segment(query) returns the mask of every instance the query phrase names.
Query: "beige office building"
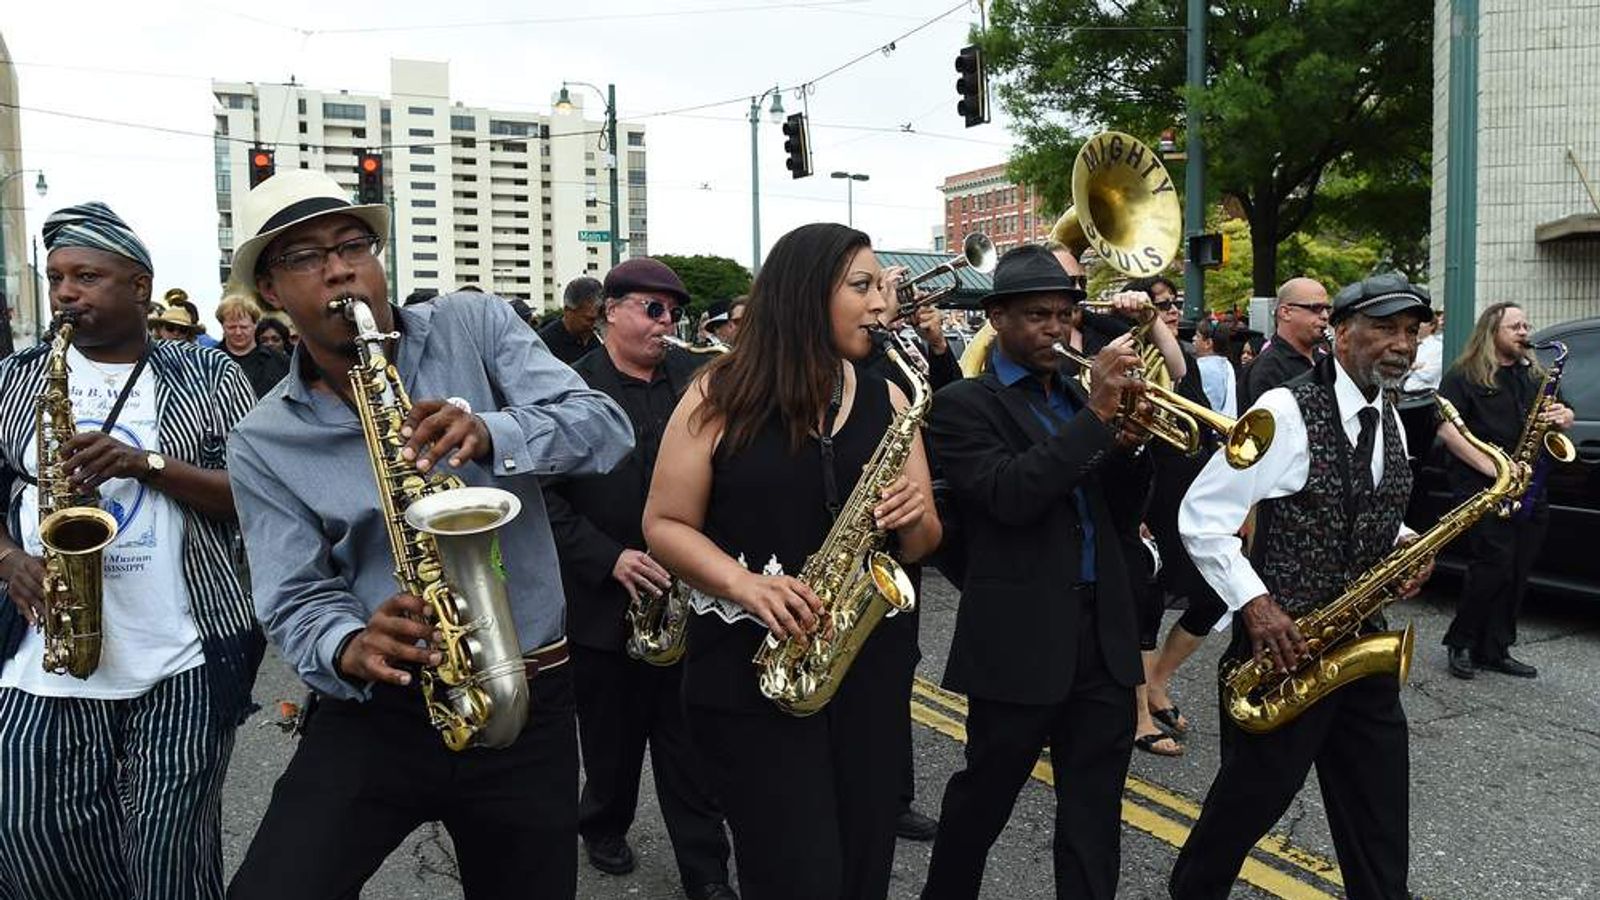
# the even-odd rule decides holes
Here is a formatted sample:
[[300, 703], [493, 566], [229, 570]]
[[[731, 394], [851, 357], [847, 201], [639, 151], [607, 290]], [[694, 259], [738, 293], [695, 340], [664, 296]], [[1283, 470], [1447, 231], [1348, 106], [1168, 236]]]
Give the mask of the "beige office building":
[[392, 192], [395, 228], [392, 267], [400, 298], [422, 287], [445, 291], [469, 284], [546, 309], [559, 303], [564, 283], [583, 274], [601, 276], [611, 265], [608, 204], [618, 202], [625, 257], [648, 253], [644, 127], [618, 122], [619, 197], [611, 197], [602, 100], [574, 86], [569, 111], [555, 109], [553, 89], [549, 113], [492, 110], [451, 100], [447, 63], [392, 60], [390, 97], [288, 85], [216, 82], [215, 163], [220, 274], [225, 281], [234, 245], [237, 206], [249, 188], [249, 153], [256, 143], [274, 148], [276, 169], [303, 168], [325, 171], [356, 194], [358, 153], [370, 149], [383, 153], [386, 191]]

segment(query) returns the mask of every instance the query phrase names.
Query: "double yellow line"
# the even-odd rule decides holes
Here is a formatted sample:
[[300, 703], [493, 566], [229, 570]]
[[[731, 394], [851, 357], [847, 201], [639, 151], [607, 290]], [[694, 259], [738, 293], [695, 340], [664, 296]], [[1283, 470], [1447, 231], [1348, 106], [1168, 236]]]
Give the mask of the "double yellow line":
[[[1293, 900], [1334, 900], [1334, 896], [1321, 888], [1343, 888], [1343, 880], [1335, 863], [1290, 845], [1284, 835], [1270, 834], [1256, 844], [1253, 854], [1245, 860], [1239, 879], [1272, 895]], [[1191, 824], [1200, 814], [1199, 805], [1185, 797], [1137, 777], [1128, 776], [1122, 807], [1122, 822], [1174, 847], [1182, 847], [1189, 833]], [[961, 743], [966, 743], [965, 721], [968, 709], [966, 698], [918, 677], [914, 683], [910, 712], [913, 720]], [[1054, 773], [1050, 760], [1042, 757], [1033, 770], [1033, 778], [1053, 787]]]

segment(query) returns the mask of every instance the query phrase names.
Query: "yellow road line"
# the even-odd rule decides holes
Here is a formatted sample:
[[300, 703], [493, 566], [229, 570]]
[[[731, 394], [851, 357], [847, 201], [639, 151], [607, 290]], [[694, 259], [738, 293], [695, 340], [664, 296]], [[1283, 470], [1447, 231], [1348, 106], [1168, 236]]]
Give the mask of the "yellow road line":
[[[1332, 900], [1332, 896], [1289, 874], [1247, 856], [1240, 873], [1240, 879], [1273, 895], [1291, 900]], [[1122, 804], [1122, 821], [1174, 847], [1182, 847], [1190, 831], [1187, 825], [1125, 799]], [[1336, 867], [1313, 855], [1291, 847], [1279, 836], [1271, 835], [1256, 844], [1258, 849], [1322, 879], [1341, 885]], [[910, 713], [913, 720], [964, 744], [966, 740], [965, 724], [945, 712], [912, 699]], [[1199, 808], [1190, 801], [1137, 779], [1130, 778], [1128, 787], [1131, 792], [1193, 818], [1198, 816]], [[919, 678], [913, 687], [915, 693], [932, 699], [954, 712], [965, 713], [966, 699], [925, 682]], [[1054, 786], [1053, 766], [1042, 758], [1034, 767], [1033, 777], [1049, 786]]]

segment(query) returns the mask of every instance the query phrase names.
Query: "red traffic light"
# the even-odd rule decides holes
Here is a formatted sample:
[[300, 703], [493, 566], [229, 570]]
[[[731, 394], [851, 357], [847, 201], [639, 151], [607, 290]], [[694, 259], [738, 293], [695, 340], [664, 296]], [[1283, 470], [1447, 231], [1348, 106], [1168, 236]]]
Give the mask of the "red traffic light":
[[257, 167], [266, 167], [271, 165], [273, 161], [271, 156], [264, 152], [256, 152], [252, 158], [252, 164]]
[[363, 172], [368, 173], [374, 173], [380, 168], [380, 161], [378, 157], [373, 155], [364, 155], [360, 161], [360, 167]]

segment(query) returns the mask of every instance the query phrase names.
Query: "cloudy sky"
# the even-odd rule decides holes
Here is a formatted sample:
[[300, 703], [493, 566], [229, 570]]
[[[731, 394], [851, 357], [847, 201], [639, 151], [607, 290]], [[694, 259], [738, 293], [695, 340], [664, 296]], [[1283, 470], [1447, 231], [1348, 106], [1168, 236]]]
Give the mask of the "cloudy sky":
[[[855, 221], [882, 248], [925, 248], [942, 214], [938, 186], [946, 175], [1003, 161], [1011, 144], [1001, 112], [990, 125], [965, 130], [957, 113], [953, 59], [977, 19], [976, 5], [940, 0], [619, 0], [582, 4], [469, 0], [335, 4], [289, 0], [273, 3], [86, 0], [76, 4], [10, 3], [0, 25], [19, 78], [25, 166], [46, 171], [51, 191], [44, 200], [27, 191], [32, 233], [52, 208], [102, 198], [132, 223], [153, 249], [157, 290], [183, 285], [209, 308], [217, 275], [211, 133], [213, 114], [211, 79], [298, 84], [387, 95], [391, 57], [448, 61], [454, 98], [475, 106], [546, 112], [562, 79], [616, 84], [622, 118], [645, 123], [649, 148], [650, 248], [656, 252], [721, 254], [750, 263], [750, 95], [781, 84], [786, 111], [810, 109], [817, 176], [796, 181], [785, 170], [781, 131], [763, 118], [759, 140], [763, 245], [806, 221], [845, 220], [845, 183], [827, 176], [840, 169], [871, 175], [855, 189]], [[803, 103], [792, 88], [806, 82], [813, 85]]]

